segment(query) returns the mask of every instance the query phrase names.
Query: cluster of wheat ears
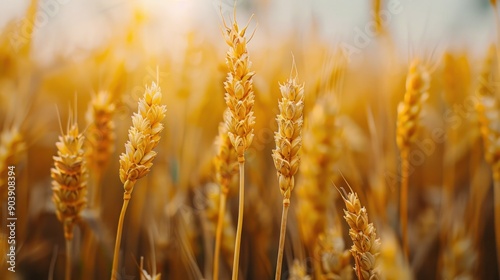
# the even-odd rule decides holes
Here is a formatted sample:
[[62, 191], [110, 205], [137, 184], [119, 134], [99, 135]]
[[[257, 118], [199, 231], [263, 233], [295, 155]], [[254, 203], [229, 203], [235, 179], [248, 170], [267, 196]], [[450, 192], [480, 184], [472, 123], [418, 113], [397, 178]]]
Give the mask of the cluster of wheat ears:
[[[16, 273], [8, 272], [6, 261], [8, 233], [4, 226], [0, 232], [0, 279], [247, 279], [498, 279], [500, 272], [500, 97], [495, 83], [500, 72], [499, 47], [493, 43], [478, 60], [465, 52], [448, 51], [438, 59], [415, 55], [406, 64], [395, 59], [390, 33], [380, 19], [381, 0], [372, 4], [377, 29], [376, 50], [361, 63], [350, 64], [341, 48], [332, 48], [313, 32], [306, 40], [296, 39], [250, 54], [249, 46], [258, 30], [250, 27], [252, 16], [243, 28], [235, 18], [222, 18], [221, 30], [226, 50], [224, 61], [217, 45], [197, 38], [194, 32], [187, 34], [183, 60], [150, 56], [137, 60], [143, 49], [139, 32], [145, 23], [145, 15], [138, 8], [127, 31], [116, 35], [104, 46], [77, 62], [63, 59], [51, 66], [41, 66], [32, 59], [33, 44], [28, 37], [12, 45], [12, 36], [24, 28], [13, 20], [0, 35], [0, 91], [2, 127], [0, 138], [0, 191], [3, 221], [7, 207], [7, 168], [16, 165], [16, 263]], [[24, 18], [35, 19], [39, 2], [32, 0]], [[496, 1], [490, 1], [492, 10], [497, 11]], [[389, 61], [380, 67], [380, 56]], [[60, 102], [73, 104], [65, 107]]]

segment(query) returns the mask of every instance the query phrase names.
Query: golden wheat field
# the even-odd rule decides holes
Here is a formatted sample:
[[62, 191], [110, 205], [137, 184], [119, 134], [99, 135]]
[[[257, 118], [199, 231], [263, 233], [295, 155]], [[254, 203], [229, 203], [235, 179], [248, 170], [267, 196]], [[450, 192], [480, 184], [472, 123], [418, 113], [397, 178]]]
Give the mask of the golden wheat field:
[[289, 280], [322, 279], [500, 279], [500, 8], [495, 0], [427, 1], [396, 0], [348, 1], [220, 0], [110, 1], [50, 0], [1, 1], [0, 9], [0, 279], [285, 279]]

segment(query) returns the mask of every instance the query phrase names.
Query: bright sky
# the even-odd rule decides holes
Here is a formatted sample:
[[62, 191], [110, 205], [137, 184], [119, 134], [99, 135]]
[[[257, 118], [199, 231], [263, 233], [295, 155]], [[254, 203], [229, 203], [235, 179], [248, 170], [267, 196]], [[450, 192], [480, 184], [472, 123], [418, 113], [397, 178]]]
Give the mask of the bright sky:
[[[467, 49], [477, 53], [484, 51], [485, 45], [495, 38], [495, 30], [493, 13], [488, 0], [385, 0], [383, 9], [388, 18], [387, 24], [401, 50], [407, 50], [409, 45], [414, 47], [439, 48], [449, 47]], [[319, 23], [322, 35], [327, 39], [345, 42], [352, 44], [359, 32], [368, 29], [372, 20], [369, 0], [241, 0], [237, 3], [238, 15], [242, 22], [249, 18], [244, 12], [255, 13], [255, 18], [259, 25], [259, 32], [275, 37], [288, 32], [296, 32], [309, 27], [313, 21]], [[101, 41], [127, 22], [132, 13], [131, 1], [119, 0], [40, 0], [43, 7], [38, 17], [39, 21], [35, 42], [39, 55], [47, 58], [56, 51], [60, 53], [62, 43], [68, 55], [75, 51], [88, 49], [98, 45]], [[193, 28], [208, 34], [213, 33], [215, 40], [221, 40], [219, 30], [220, 18], [219, 5], [224, 15], [232, 15], [233, 0], [144, 0], [135, 2], [151, 17], [153, 24], [153, 38], [173, 38]], [[22, 16], [29, 1], [7, 0], [0, 0], [0, 29], [10, 19]]]

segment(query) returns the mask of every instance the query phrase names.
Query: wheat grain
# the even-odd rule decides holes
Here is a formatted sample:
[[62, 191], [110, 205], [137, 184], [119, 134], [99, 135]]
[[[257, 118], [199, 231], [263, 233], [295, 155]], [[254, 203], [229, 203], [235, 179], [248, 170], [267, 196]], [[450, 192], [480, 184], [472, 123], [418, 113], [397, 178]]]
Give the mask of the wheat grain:
[[355, 260], [356, 264], [354, 268], [359, 280], [371, 280], [380, 279], [376, 266], [377, 259], [379, 254], [381, 242], [376, 235], [376, 230], [372, 223], [369, 223], [367, 211], [365, 207], [362, 207], [357, 195], [357, 194], [351, 191], [347, 196], [342, 196], [346, 206], [344, 210], [344, 218], [350, 227], [349, 231], [349, 235], [353, 241], [353, 245], [350, 250]]

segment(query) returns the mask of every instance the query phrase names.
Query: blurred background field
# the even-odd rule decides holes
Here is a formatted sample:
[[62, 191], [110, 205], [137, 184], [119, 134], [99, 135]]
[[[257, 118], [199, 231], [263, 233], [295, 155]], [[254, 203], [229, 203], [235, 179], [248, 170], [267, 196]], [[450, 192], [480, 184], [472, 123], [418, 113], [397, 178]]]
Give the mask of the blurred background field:
[[[213, 216], [217, 212], [219, 191], [213, 174], [214, 142], [224, 109], [225, 54], [227, 50], [222, 33], [222, 19], [233, 21], [233, 7], [241, 27], [250, 19], [248, 35], [256, 30], [248, 45], [254, 78], [256, 124], [254, 141], [247, 152], [245, 217], [243, 229], [240, 269], [243, 279], [273, 279], [281, 214], [281, 197], [271, 155], [280, 95], [278, 83], [289, 77], [293, 53], [300, 81], [305, 82], [305, 134], [323, 133], [335, 145], [313, 142], [320, 150], [316, 164], [310, 164], [325, 178], [309, 191], [304, 189], [309, 179], [299, 171], [290, 209], [282, 279], [301, 279], [294, 263], [304, 265], [306, 274], [315, 279], [355, 279], [354, 272], [342, 278], [330, 278], [338, 253], [352, 246], [342, 214], [343, 203], [332, 183], [347, 188], [341, 172], [359, 196], [378, 232], [382, 245], [378, 263], [384, 279], [499, 279], [498, 258], [495, 245], [492, 167], [485, 161], [474, 96], [488, 48], [498, 39], [493, 9], [488, 0], [383, 1], [380, 10], [385, 17], [380, 29], [375, 31], [374, 1], [316, 0], [312, 1], [258, 0], [194, 0], [94, 1], [64, 0], [0, 1], [0, 173], [9, 165], [17, 166], [17, 273], [8, 272], [6, 262], [0, 262], [0, 279], [63, 279], [65, 254], [62, 226], [56, 217], [52, 197], [50, 170], [56, 150], [55, 144], [70, 115], [75, 114], [81, 132], [90, 126], [85, 117], [92, 97], [102, 90], [110, 93], [116, 108], [112, 117], [116, 134], [108, 167], [89, 173], [89, 193], [101, 193], [97, 202], [90, 197], [73, 241], [73, 279], [109, 279], [116, 226], [123, 194], [118, 162], [137, 102], [151, 82], [159, 81], [167, 111], [165, 127], [151, 173], [137, 184], [123, 229], [121, 279], [140, 279], [138, 266], [142, 255], [146, 271], [161, 273], [162, 279], [212, 279], [214, 227]], [[402, 257], [399, 219], [400, 156], [396, 143], [397, 104], [403, 99], [408, 65], [417, 57], [432, 71], [429, 98], [424, 103], [411, 166], [409, 190], [409, 240], [411, 252], [409, 264]], [[227, 255], [222, 255], [220, 279], [229, 279], [232, 265], [231, 238], [236, 223], [237, 195], [228, 200]], [[321, 222], [321, 232], [313, 231], [315, 242], [337, 230], [340, 237], [329, 249], [312, 249], [304, 238], [305, 227], [314, 214]], [[314, 124], [313, 108], [324, 106], [323, 95], [332, 95], [333, 120], [324, 113]], [[7, 219], [5, 182], [0, 181], [2, 226]], [[302, 206], [306, 200], [326, 207], [313, 213]], [[491, 85], [497, 97], [498, 66], [492, 72]], [[5, 256], [2, 242], [0, 252]]]

